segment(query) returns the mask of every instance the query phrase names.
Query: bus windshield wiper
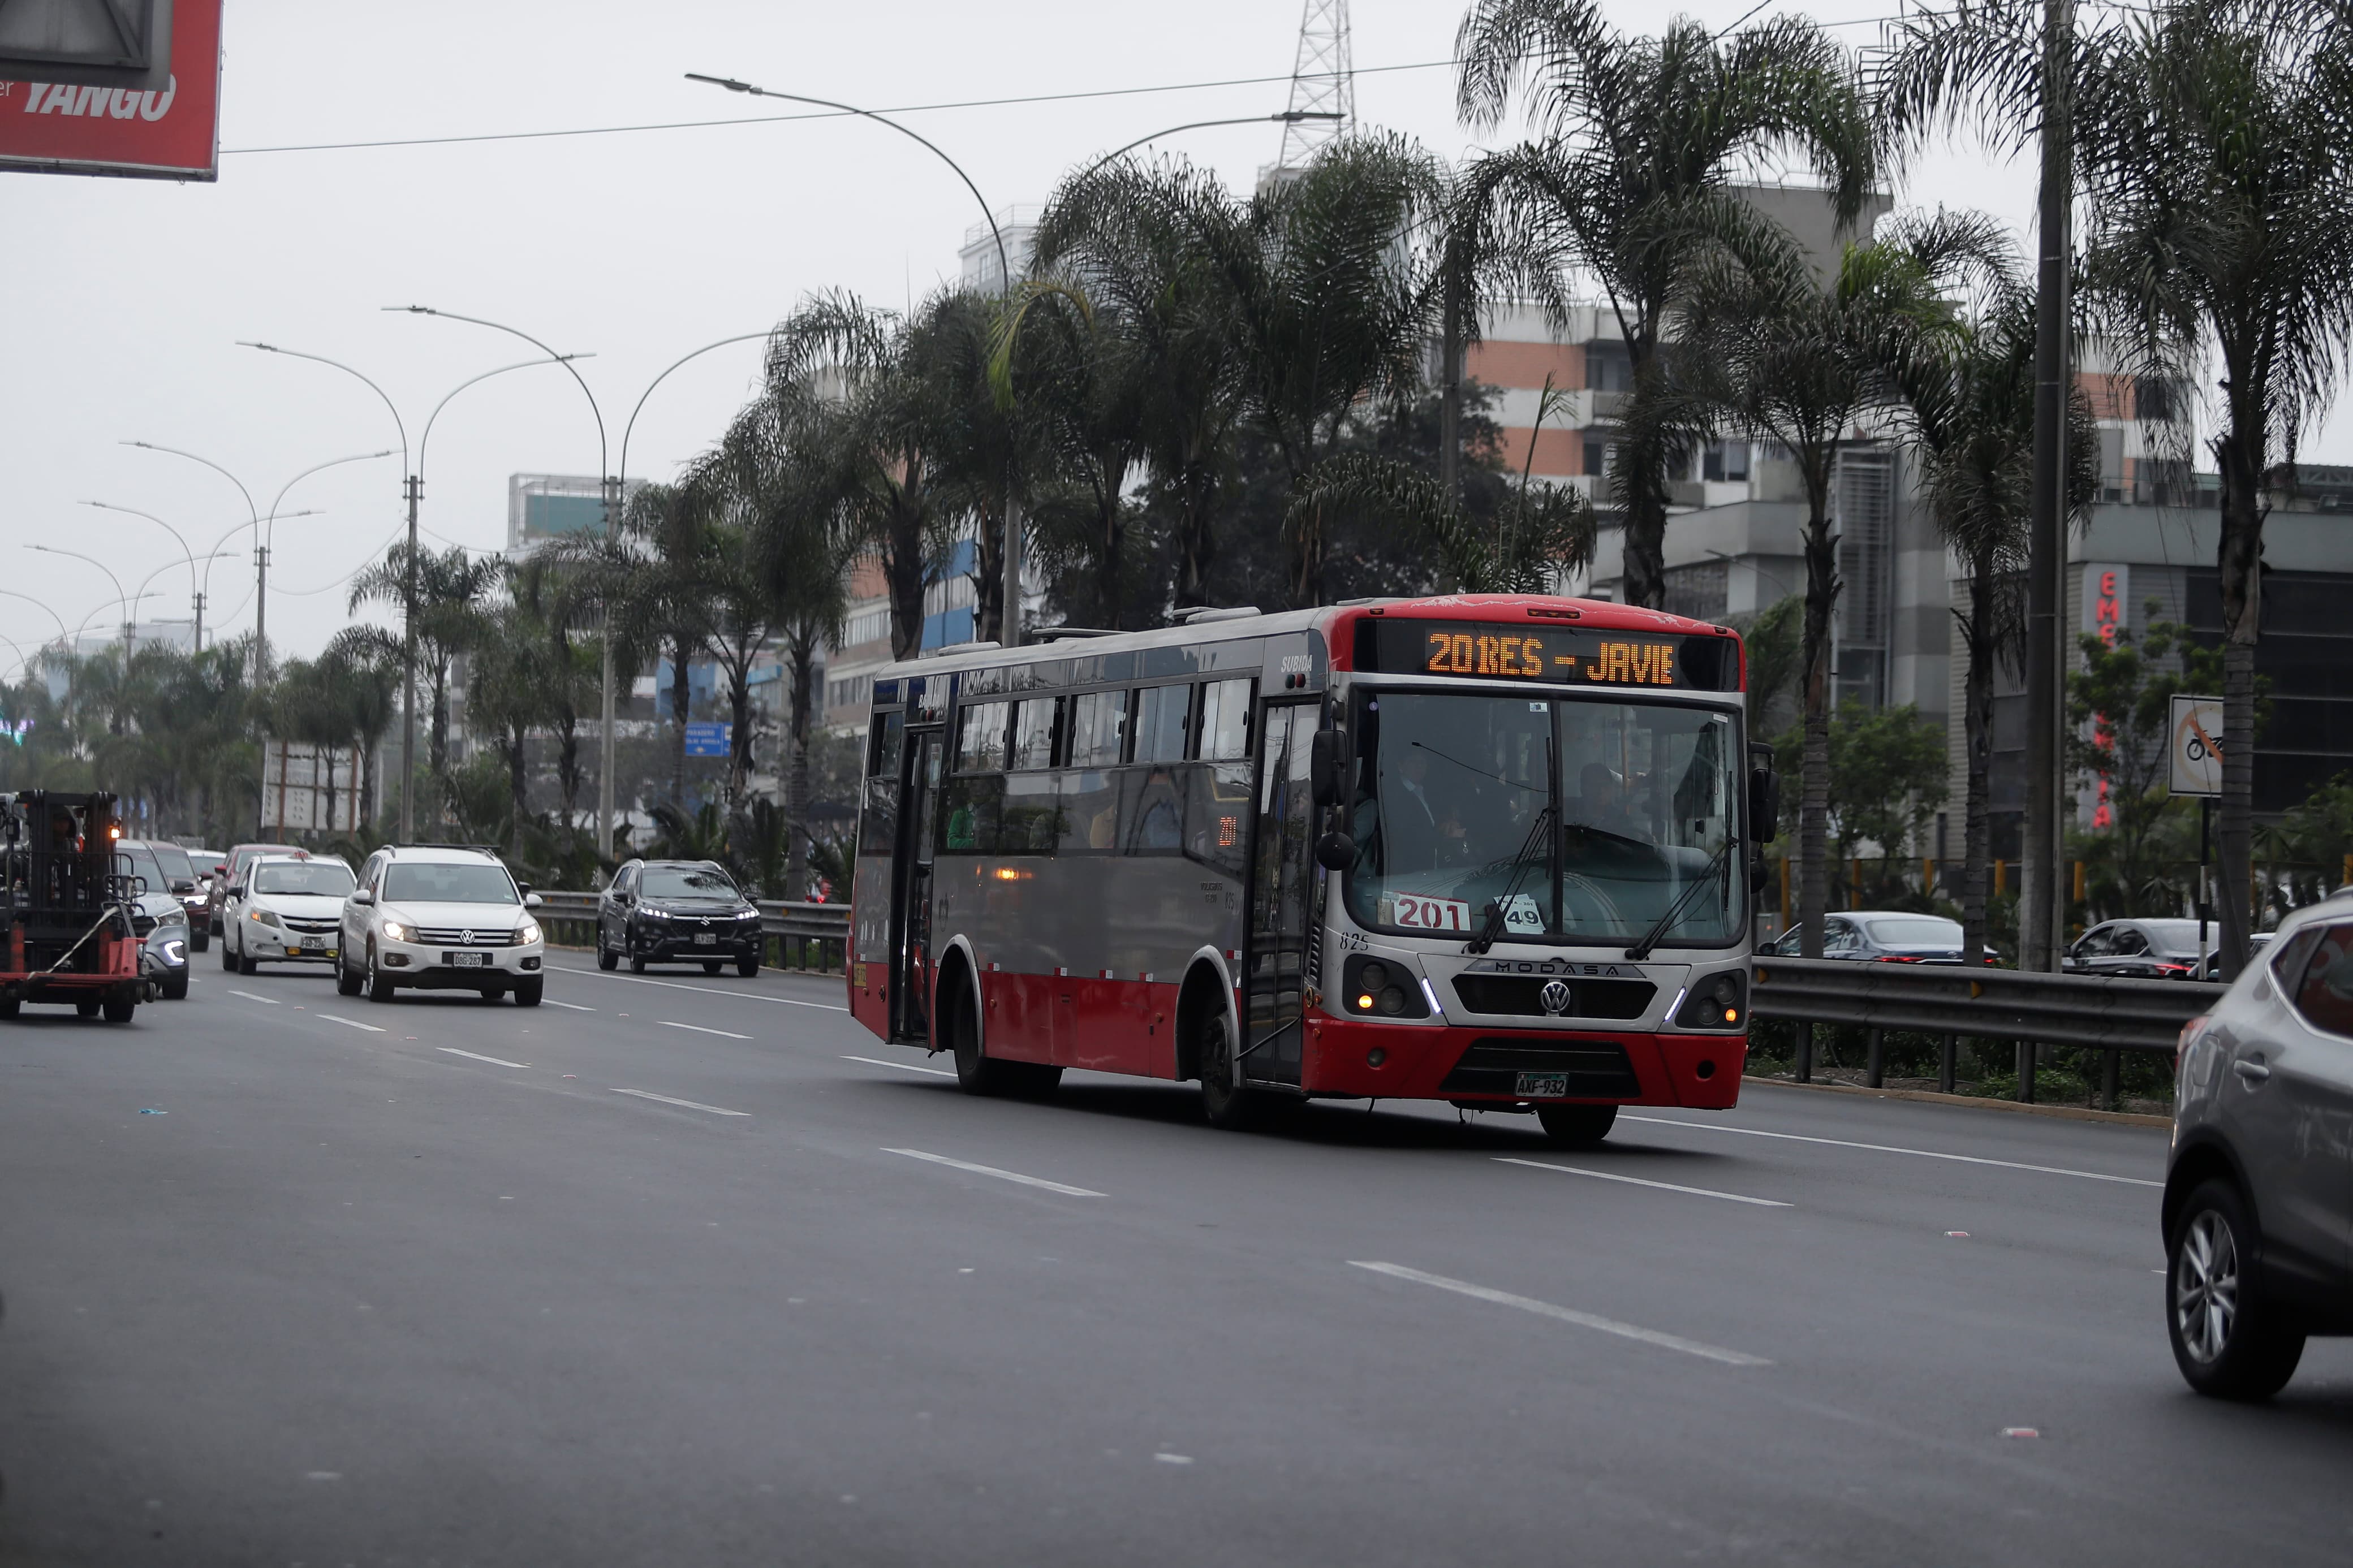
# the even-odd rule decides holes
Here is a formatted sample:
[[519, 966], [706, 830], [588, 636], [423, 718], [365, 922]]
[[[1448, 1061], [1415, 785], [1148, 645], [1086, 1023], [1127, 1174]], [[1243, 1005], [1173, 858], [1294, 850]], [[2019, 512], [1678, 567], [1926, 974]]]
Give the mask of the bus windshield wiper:
[[1647, 959], [1661, 939], [1681, 917], [1694, 893], [1711, 882], [1719, 868], [1728, 866], [1728, 856], [1738, 841], [1736, 837], [1728, 837], [1696, 879], [1687, 885], [1675, 900], [1640, 941], [1626, 950], [1627, 959], [1639, 961]]
[[1488, 952], [1504, 932], [1507, 921], [1507, 910], [1522, 879], [1534, 864], [1538, 852], [1546, 848], [1554, 808], [1547, 805], [1539, 810], [1523, 844], [1509, 865], [1509, 876], [1501, 895], [1489, 905], [1481, 931], [1466, 946], [1465, 952], [1482, 954]]

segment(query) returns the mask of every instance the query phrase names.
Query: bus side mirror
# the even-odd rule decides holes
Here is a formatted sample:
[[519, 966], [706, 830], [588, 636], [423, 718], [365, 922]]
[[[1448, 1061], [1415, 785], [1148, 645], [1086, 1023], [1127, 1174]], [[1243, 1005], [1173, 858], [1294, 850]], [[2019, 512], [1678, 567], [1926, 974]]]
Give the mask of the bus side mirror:
[[1777, 836], [1781, 800], [1780, 778], [1777, 772], [1759, 769], [1749, 774], [1749, 816], [1752, 837], [1759, 843], [1769, 842]]
[[1354, 866], [1356, 855], [1356, 847], [1352, 837], [1345, 832], [1335, 831], [1322, 835], [1317, 841], [1314, 853], [1317, 864], [1325, 870], [1333, 872], [1345, 872]]
[[1338, 731], [1324, 730], [1312, 736], [1310, 754], [1310, 779], [1312, 795], [1316, 805], [1326, 807], [1342, 804], [1344, 796], [1344, 777], [1348, 761], [1346, 737]]

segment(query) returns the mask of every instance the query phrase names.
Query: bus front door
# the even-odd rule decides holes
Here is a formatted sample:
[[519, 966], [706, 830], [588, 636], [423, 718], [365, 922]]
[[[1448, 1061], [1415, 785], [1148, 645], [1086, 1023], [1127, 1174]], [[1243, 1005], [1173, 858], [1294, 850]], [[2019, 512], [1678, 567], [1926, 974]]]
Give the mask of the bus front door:
[[894, 883], [892, 928], [897, 936], [892, 992], [893, 1038], [911, 1040], [928, 1039], [930, 911], [934, 844], [934, 807], [941, 766], [942, 731], [933, 729], [909, 732], [903, 754], [905, 769], [900, 828], [903, 848], [899, 859], [901, 873]]
[[1249, 946], [1246, 955], [1243, 1079], [1260, 1082], [1295, 1085], [1301, 1081], [1303, 1000], [1313, 889], [1312, 843], [1314, 816], [1309, 780], [1310, 742], [1317, 728], [1318, 713], [1312, 705], [1287, 705], [1267, 708], [1260, 737], [1258, 814], [1252, 846]]

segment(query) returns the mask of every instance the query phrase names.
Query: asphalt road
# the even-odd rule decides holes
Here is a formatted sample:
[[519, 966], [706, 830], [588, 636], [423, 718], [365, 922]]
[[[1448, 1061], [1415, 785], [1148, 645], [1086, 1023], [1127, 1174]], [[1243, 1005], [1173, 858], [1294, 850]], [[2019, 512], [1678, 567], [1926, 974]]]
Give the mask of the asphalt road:
[[1736, 1113], [1633, 1112], [1599, 1152], [1556, 1154], [1525, 1120], [1414, 1108], [1314, 1106], [1279, 1132], [1224, 1135], [1201, 1125], [1191, 1089], [1072, 1075], [1053, 1104], [968, 1100], [936, 1060], [872, 1041], [841, 1012], [839, 983], [793, 976], [604, 976], [565, 954], [537, 1011], [437, 995], [381, 1006], [336, 997], [323, 974], [199, 973], [193, 996], [114, 1028], [45, 1007], [0, 1030], [0, 1563], [14, 1564], [1307, 1564], [2314, 1563], [2353, 1561], [2353, 1343], [2316, 1342], [2285, 1396], [2253, 1410], [2189, 1396], [2166, 1350], [2155, 1214], [2164, 1133], [1751, 1086]]

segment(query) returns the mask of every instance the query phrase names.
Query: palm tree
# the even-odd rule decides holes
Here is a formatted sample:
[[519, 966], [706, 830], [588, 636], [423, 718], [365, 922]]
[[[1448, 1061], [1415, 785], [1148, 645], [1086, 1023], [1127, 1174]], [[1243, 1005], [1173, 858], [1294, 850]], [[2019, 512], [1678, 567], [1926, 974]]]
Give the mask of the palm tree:
[[1720, 252], [1697, 277], [1692, 296], [1685, 396], [1736, 426], [1781, 445], [1799, 471], [1808, 504], [1802, 547], [1807, 567], [1804, 644], [1799, 852], [1805, 956], [1820, 957], [1827, 892], [1831, 620], [1838, 591], [1831, 495], [1839, 451], [1862, 417], [1883, 401], [1887, 390], [1884, 366], [1914, 340], [1955, 332], [1957, 311], [1944, 298], [1956, 278], [1975, 261], [1982, 230], [1939, 216], [1887, 242], [1848, 249], [1834, 277], [1820, 279], [1792, 241], [1746, 263]]
[[893, 312], [873, 309], [845, 290], [809, 298], [776, 330], [769, 347], [765, 390], [796, 445], [828, 468], [844, 503], [881, 570], [890, 600], [894, 658], [910, 658], [921, 647], [925, 591], [951, 550], [955, 518], [939, 504], [937, 458], [939, 378], [930, 374], [938, 342]]
[[[2221, 479], [2219, 566], [2223, 623], [2224, 771], [2221, 837], [2222, 887], [2249, 887], [2263, 530], [2281, 464], [2291, 479], [2301, 438], [2328, 407], [2353, 334], [2353, 127], [2343, 109], [2353, 97], [2353, 53], [2339, 8], [2313, 0], [2173, 0], [2112, 33], [2098, 72], [2078, 84], [2075, 124], [2089, 197], [2087, 289], [2102, 323], [2136, 350], [2145, 375], [2189, 384], [2208, 366], [2218, 372], [2211, 450]], [[2242, 898], [2221, 900], [2222, 973], [2235, 974], [2249, 952], [2250, 910]]]
[[1657, 38], [1626, 36], [1607, 25], [1597, 0], [1474, 0], [1457, 32], [1458, 110], [1465, 122], [1484, 131], [1500, 123], [1516, 90], [1525, 94], [1536, 138], [1473, 163], [1462, 176], [1449, 238], [1447, 269], [1459, 289], [1500, 288], [1542, 304], [1556, 321], [1565, 321], [1572, 274], [1593, 279], [1606, 294], [1627, 345], [1632, 376], [1611, 483], [1622, 513], [1625, 602], [1662, 608], [1669, 480], [1688, 458], [1693, 405], [1675, 391], [1669, 333], [1703, 258], [1722, 244], [1756, 255], [1772, 247], [1768, 223], [1725, 191], [1743, 158], [1797, 155], [1829, 175], [1832, 205], [1841, 225], [1857, 218], [1876, 167], [1871, 125], [1851, 55], [1808, 19], [1778, 16], [1723, 37], [1690, 19], [1674, 20]]
[[353, 626], [335, 634], [323, 650], [320, 663], [338, 668], [354, 734], [361, 748], [362, 767], [356, 814], [364, 829], [375, 820], [379, 752], [385, 736], [398, 716], [397, 700], [404, 652], [400, 639], [380, 627]]
[[[1215, 224], [1198, 235], [1233, 294], [1233, 326], [1241, 344], [1247, 414], [1276, 448], [1295, 494], [1338, 446], [1346, 426], [1370, 397], [1407, 395], [1421, 385], [1432, 298], [1409, 239], [1445, 206], [1447, 183], [1436, 162], [1398, 137], [1377, 136], [1338, 141], [1296, 176], [1262, 184], [1234, 222]], [[1292, 520], [1290, 600], [1296, 605], [1323, 603], [1326, 531], [1324, 510], [1310, 507]]]
[[[474, 645], [480, 630], [481, 606], [501, 580], [502, 566], [497, 556], [477, 558], [458, 545], [439, 553], [420, 549], [416, 565], [417, 600], [414, 614], [418, 655], [429, 677], [430, 707], [427, 737], [427, 771], [437, 789], [447, 795], [450, 675], [456, 659]], [[397, 542], [377, 562], [362, 570], [353, 580], [346, 607], [355, 613], [365, 604], [404, 605], [407, 595], [408, 546]]]
[[[1110, 315], [1134, 357], [1134, 374], [1143, 397], [1135, 414], [1148, 474], [1149, 501], [1169, 512], [1176, 564], [1172, 597], [1177, 609], [1204, 605], [1208, 574], [1218, 553], [1216, 526], [1234, 466], [1233, 441], [1246, 405], [1242, 342], [1234, 329], [1236, 297], [1214, 258], [1220, 248], [1239, 249], [1239, 211], [1214, 175], [1182, 163], [1153, 166], [1121, 158], [1088, 171], [1060, 186], [1040, 216], [1033, 239], [1033, 270], [1078, 286], [1098, 313]], [[1226, 237], [1218, 248], [1202, 243], [1211, 234]]]
[[[1884, 341], [1894, 413], [1921, 466], [1921, 487], [1947, 545], [1967, 567], [1968, 604], [1954, 612], [1966, 648], [1964, 721], [1966, 767], [1962, 911], [1964, 952], [1981, 952], [1987, 944], [1993, 696], [1997, 661], [2014, 662], [2024, 626], [2016, 575], [2024, 569], [2031, 495], [2034, 392], [2035, 303], [2007, 241], [1979, 219], [1980, 235], [1969, 245], [1976, 306], [1947, 332], [1900, 336]], [[2098, 448], [2090, 404], [2079, 390], [2072, 399], [2069, 440], [2071, 507], [2080, 513], [2097, 493]]]

